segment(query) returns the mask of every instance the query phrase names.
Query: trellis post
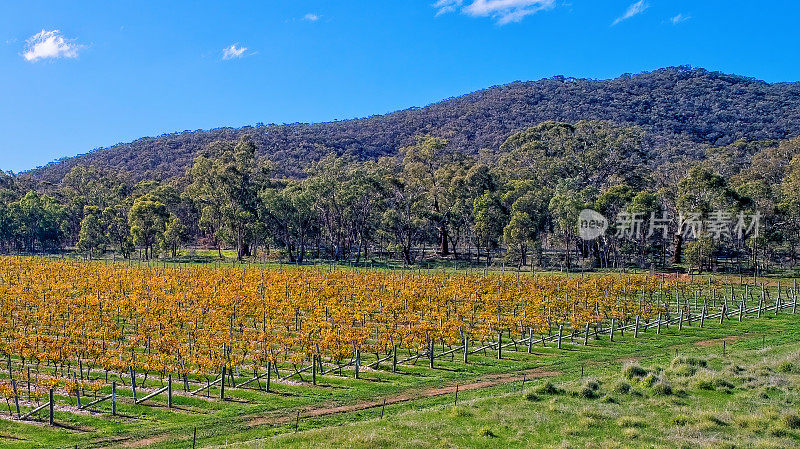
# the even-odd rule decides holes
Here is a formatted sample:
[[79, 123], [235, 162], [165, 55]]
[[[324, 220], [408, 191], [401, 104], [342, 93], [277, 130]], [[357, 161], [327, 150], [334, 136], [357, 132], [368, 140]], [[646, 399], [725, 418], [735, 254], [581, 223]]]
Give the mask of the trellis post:
[[49, 406], [49, 424], [50, 426], [54, 426], [54, 392], [53, 388], [50, 388], [48, 393], [49, 403], [48, 408]]
[[135, 377], [135, 373], [132, 366], [130, 368], [129, 366], [130, 379], [131, 377], [132, 393], [134, 402], [137, 400], [136, 385]]
[[613, 318], [611, 319], [610, 330], [610, 341], [613, 342], [614, 340], [615, 323], [615, 319]]
[[225, 387], [226, 367], [224, 366], [223, 365], [221, 373], [220, 392], [220, 399], [224, 400], [225, 398], [224, 393], [225, 395]]
[[563, 328], [563, 323], [559, 325], [558, 334], [558, 343], [557, 347], [558, 349], [562, 349]]
[[168, 387], [167, 391], [168, 401], [168, 408], [172, 408], [173, 407], [172, 396], [172, 377], [171, 373], [168, 377]]

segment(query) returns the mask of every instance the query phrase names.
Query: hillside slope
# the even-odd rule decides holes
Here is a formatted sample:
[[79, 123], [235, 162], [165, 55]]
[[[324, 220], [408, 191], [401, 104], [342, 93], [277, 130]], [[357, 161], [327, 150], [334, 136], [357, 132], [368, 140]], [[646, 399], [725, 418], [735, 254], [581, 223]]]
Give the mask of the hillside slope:
[[751, 140], [782, 139], [800, 135], [800, 83], [769, 84], [755, 79], [684, 67], [673, 67], [635, 75], [626, 75], [610, 80], [595, 80], [558, 77], [531, 82], [518, 82], [490, 88], [430, 105], [362, 119], [314, 124], [273, 125], [235, 129], [227, 128], [169, 134], [104, 148], [79, 156], [58, 161], [30, 172], [35, 179], [57, 182], [74, 166], [79, 164], [105, 166], [127, 171], [135, 179], [165, 179], [184, 174], [197, 152], [210, 142], [219, 139], [236, 139], [243, 133], [252, 133], [262, 153], [275, 163], [284, 175], [299, 175], [309, 163], [328, 153], [347, 154], [363, 159], [396, 154], [398, 148], [410, 144], [415, 135], [427, 133], [452, 139], [450, 144], [463, 151], [474, 152], [482, 148], [496, 149], [511, 134], [546, 120], [573, 121], [584, 119], [600, 119], [641, 126], [647, 132], [647, 146], [656, 161], [676, 155], [697, 155], [704, 145], [723, 145], [742, 138]]

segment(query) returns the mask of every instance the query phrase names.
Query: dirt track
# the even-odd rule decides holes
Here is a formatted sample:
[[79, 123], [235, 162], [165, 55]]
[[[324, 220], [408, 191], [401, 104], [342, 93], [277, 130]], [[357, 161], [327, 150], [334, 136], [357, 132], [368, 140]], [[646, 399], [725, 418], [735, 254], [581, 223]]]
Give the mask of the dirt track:
[[[455, 393], [457, 387], [459, 392], [480, 389], [523, 380], [557, 376], [562, 373], [551, 371], [545, 371], [537, 369], [517, 373], [511, 373], [488, 376], [485, 380], [470, 383], [434, 388], [430, 388], [417, 391], [409, 391], [385, 398], [385, 405], [397, 404], [414, 400], [441, 396]], [[349, 405], [331, 406], [312, 406], [300, 409], [300, 418], [311, 418], [358, 411], [384, 406], [384, 398], [371, 401], [364, 401]], [[250, 426], [287, 424], [296, 419], [296, 415], [287, 416], [279, 416], [257, 417], [248, 422]]]

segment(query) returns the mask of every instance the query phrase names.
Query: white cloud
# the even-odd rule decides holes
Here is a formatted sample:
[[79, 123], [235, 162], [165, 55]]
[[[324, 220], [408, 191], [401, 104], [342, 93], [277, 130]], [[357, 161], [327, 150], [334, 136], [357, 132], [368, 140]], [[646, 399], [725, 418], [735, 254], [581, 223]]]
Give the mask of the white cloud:
[[40, 59], [51, 58], [77, 58], [79, 50], [84, 46], [76, 44], [74, 39], [65, 39], [59, 30], [42, 30], [41, 32], [27, 39], [24, 51], [21, 55], [29, 62], [34, 62]]
[[247, 47], [239, 46], [237, 42], [237, 44], [233, 44], [223, 49], [223, 60], [237, 59], [243, 57], [248, 49]]
[[621, 16], [617, 18], [613, 21], [612, 26], [616, 25], [621, 22], [625, 20], [629, 19], [645, 11], [650, 5], [644, 1], [646, 0], [639, 0], [629, 6], [626, 12]]
[[448, 13], [459, 11], [473, 17], [491, 17], [496, 20], [498, 24], [502, 25], [514, 22], [518, 22], [530, 15], [543, 10], [552, 8], [555, 4], [555, 0], [468, 0], [466, 5], [463, 0], [438, 0], [432, 6], [437, 9], [437, 16]]
[[687, 21], [687, 20], [691, 19], [691, 16], [686, 16], [680, 13], [670, 18], [670, 22], [674, 25]]
[[320, 16], [316, 14], [311, 13], [307, 13], [303, 18], [303, 20], [311, 22], [315, 22], [319, 20], [320, 18]]

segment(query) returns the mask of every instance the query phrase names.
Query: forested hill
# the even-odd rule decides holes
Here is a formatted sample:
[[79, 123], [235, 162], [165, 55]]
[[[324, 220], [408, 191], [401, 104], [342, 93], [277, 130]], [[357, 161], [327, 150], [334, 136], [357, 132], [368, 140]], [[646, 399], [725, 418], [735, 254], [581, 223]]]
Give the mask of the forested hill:
[[427, 106], [361, 119], [314, 124], [273, 125], [176, 133], [95, 150], [87, 154], [55, 162], [30, 173], [39, 180], [57, 182], [75, 165], [105, 166], [129, 172], [134, 179], [166, 179], [184, 174], [198, 152], [213, 140], [236, 139], [243, 133], [251, 133], [260, 151], [275, 163], [282, 175], [298, 175], [311, 162], [331, 152], [349, 154], [364, 159], [396, 154], [398, 149], [412, 143], [415, 135], [429, 134], [450, 139], [450, 145], [472, 154], [483, 148], [497, 149], [511, 134], [546, 120], [573, 122], [582, 119], [599, 119], [640, 126], [645, 130], [647, 147], [656, 160], [678, 154], [699, 153], [704, 145], [724, 145], [741, 138], [750, 140], [781, 139], [800, 135], [800, 83], [769, 84], [755, 79], [684, 67], [674, 67], [635, 75], [626, 75], [610, 80], [595, 80], [558, 77], [531, 82], [517, 82], [487, 89]]

